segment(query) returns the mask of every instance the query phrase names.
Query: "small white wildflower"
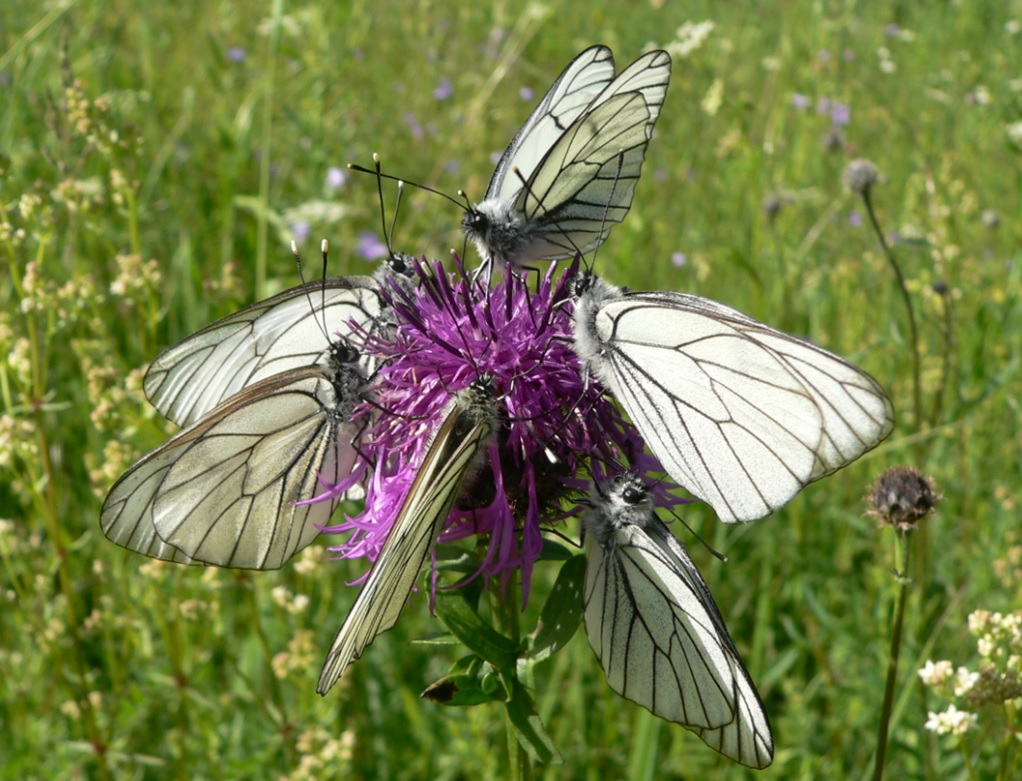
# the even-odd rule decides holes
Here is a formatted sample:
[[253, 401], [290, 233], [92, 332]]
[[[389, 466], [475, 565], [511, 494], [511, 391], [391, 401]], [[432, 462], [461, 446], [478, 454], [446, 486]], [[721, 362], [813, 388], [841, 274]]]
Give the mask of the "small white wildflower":
[[1018, 144], [1022, 144], [1022, 121], [1021, 121], [1006, 125], [1006, 132], [1010, 140]]
[[953, 671], [953, 666], [951, 662], [947, 660], [941, 660], [936, 663], [928, 659], [923, 668], [918, 671], [918, 674], [925, 685], [933, 687], [941, 685], [951, 678]]
[[701, 107], [708, 116], [712, 116], [716, 115], [722, 105], [724, 90], [724, 86], [721, 79], [715, 79], [707, 91], [701, 103]]
[[318, 548], [310, 546], [302, 551], [297, 561], [294, 565], [294, 570], [301, 575], [308, 575], [312, 573], [322, 560], [322, 554]]
[[1022, 22], [1012, 19], [1005, 23], [1004, 29], [1007, 34], [1011, 36], [1017, 35], [1022, 29]]
[[292, 602], [288, 607], [288, 611], [292, 614], [297, 614], [303, 612], [308, 606], [310, 601], [308, 595], [300, 594], [295, 596]]
[[924, 728], [939, 734], [946, 734], [961, 735], [976, 727], [977, 719], [975, 714], [959, 710], [952, 704], [944, 713], [929, 712]]
[[975, 636], [984, 634], [989, 630], [991, 619], [991, 613], [986, 610], [976, 610], [969, 614], [967, 620], [969, 631]]
[[290, 599], [290, 592], [283, 586], [275, 586], [271, 592], [271, 596], [276, 604], [282, 607], [286, 607]]
[[962, 666], [957, 669], [954, 677], [953, 692], [956, 697], [960, 697], [965, 695], [972, 690], [980, 678], [980, 673], [971, 671], [967, 668]]
[[980, 655], [984, 658], [990, 658], [995, 655], [997, 648], [994, 638], [990, 635], [984, 635], [977, 640], [977, 649]]
[[666, 50], [671, 54], [674, 59], [684, 59], [696, 50], [701, 47], [715, 27], [715, 22], [707, 20], [699, 23], [686, 22], [676, 30], [676, 39], [665, 46]]

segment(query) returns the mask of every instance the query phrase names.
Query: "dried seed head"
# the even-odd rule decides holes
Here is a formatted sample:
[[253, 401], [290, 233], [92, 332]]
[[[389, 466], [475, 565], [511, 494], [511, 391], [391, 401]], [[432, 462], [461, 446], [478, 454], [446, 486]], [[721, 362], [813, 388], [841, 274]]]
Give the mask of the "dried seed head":
[[850, 162], [845, 169], [842, 176], [843, 183], [851, 192], [861, 195], [866, 194], [879, 178], [879, 171], [873, 163], [865, 159], [857, 159]]
[[912, 467], [893, 467], [880, 475], [870, 488], [865, 500], [869, 508], [869, 514], [876, 518], [882, 525], [889, 525], [904, 531], [914, 530], [917, 523], [931, 513], [942, 496], [934, 490], [931, 479]]

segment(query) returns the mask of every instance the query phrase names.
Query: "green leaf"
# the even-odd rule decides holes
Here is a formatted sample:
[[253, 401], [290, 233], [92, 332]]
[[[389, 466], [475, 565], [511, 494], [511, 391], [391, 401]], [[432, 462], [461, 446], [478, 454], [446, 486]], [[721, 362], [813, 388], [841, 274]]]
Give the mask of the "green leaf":
[[536, 711], [534, 702], [523, 684], [515, 679], [511, 698], [507, 705], [507, 712], [518, 742], [533, 761], [545, 764], [562, 764], [563, 760]]
[[575, 551], [568, 547], [556, 541], [544, 538], [543, 545], [538, 561], [565, 561], [570, 559], [576, 555]]
[[581, 621], [583, 605], [583, 587], [585, 575], [585, 555], [575, 555], [562, 566], [554, 586], [544, 605], [537, 627], [530, 637], [530, 645], [529, 658], [533, 663], [543, 661], [559, 651], [574, 635]]
[[519, 653], [518, 643], [499, 633], [483, 620], [472, 608], [459, 590], [438, 593], [435, 607], [437, 615], [454, 635], [467, 647], [499, 670], [514, 670]]

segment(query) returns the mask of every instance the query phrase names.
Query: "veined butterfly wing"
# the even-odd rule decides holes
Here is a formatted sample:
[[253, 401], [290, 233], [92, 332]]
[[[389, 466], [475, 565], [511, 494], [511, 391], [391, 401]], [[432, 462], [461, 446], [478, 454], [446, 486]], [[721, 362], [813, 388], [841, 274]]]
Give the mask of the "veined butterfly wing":
[[717, 751], [753, 769], [769, 766], [773, 756], [772, 732], [762, 704], [707, 586], [683, 546], [657, 517], [647, 489], [636, 476], [621, 475], [594, 489], [589, 509], [583, 517], [587, 563], [584, 596], [584, 617], [588, 639], [614, 691], [663, 718], [686, 726]]
[[442, 530], [444, 524], [460, 494], [464, 483], [487, 444], [494, 429], [496, 401], [488, 382], [479, 381], [456, 394], [449, 404], [387, 538], [358, 596], [338, 632], [326, 657], [317, 688], [319, 694], [326, 694], [351, 662], [359, 658], [376, 637], [394, 626], [407, 601], [424, 562]]
[[692, 295], [671, 292], [627, 293], [595, 277], [579, 276], [573, 326], [575, 349], [583, 363], [618, 400], [671, 477], [712, 507], [723, 522], [757, 520], [782, 506], [809, 483], [841, 468], [878, 444], [893, 428], [893, 407], [884, 390], [872, 377], [843, 359], [807, 341], [782, 333], [722, 304]]
[[522, 180], [511, 169], [516, 168], [527, 181], [548, 152], [553, 140], [559, 137], [610, 83], [614, 76], [614, 62], [610, 48], [597, 45], [582, 51], [567, 67], [557, 79], [506, 148], [487, 187], [485, 199], [496, 198], [511, 200], [522, 188]]
[[276, 569], [311, 542], [329, 520], [339, 499], [297, 505], [314, 497], [349, 474], [357, 456], [354, 443], [361, 425], [349, 421], [364, 380], [355, 351], [338, 342], [332, 350], [331, 369], [316, 365], [293, 369], [248, 386], [134, 465], [113, 486], [101, 510], [101, 528], [109, 540], [135, 551], [164, 560], [254, 569]]
[[144, 391], [151, 403], [166, 417], [182, 426], [189, 426], [244, 388], [278, 374], [314, 364], [324, 355], [324, 332], [345, 338], [355, 326], [369, 331], [380, 316], [382, 307], [375, 279], [368, 277], [338, 277], [304, 284], [257, 303], [213, 323], [164, 351], [153, 361], [144, 379]]
[[494, 263], [516, 265], [543, 257], [555, 258], [592, 250], [605, 238], [608, 226], [620, 221], [628, 210], [645, 151], [665, 96], [670, 74], [670, 56], [663, 50], [643, 55], [609, 83], [610, 51], [595, 47], [582, 53], [558, 80], [503, 155], [483, 201], [467, 212], [463, 221], [464, 234], [477, 246], [486, 266]]

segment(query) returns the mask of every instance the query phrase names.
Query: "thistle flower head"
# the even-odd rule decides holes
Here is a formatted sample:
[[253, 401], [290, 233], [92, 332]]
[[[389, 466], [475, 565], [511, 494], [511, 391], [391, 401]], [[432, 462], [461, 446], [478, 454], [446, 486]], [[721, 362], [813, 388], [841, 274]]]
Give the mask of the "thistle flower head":
[[[504, 586], [514, 569], [521, 569], [525, 598], [532, 567], [542, 550], [541, 523], [563, 517], [561, 502], [570, 491], [583, 491], [591, 476], [601, 479], [627, 462], [640, 471], [662, 471], [656, 461], [643, 453], [643, 441], [605, 396], [586, 380], [571, 345], [571, 313], [567, 281], [575, 275], [575, 264], [557, 280], [555, 263], [532, 291], [518, 275], [510, 274], [492, 289], [467, 274], [458, 260], [456, 272], [448, 275], [438, 263], [414, 262], [419, 284], [412, 290], [392, 283], [382, 293], [393, 316], [393, 327], [381, 334], [366, 335], [360, 348], [373, 354], [380, 364], [371, 389], [372, 399], [356, 414], [372, 420], [360, 441], [362, 461], [350, 477], [327, 492], [326, 497], [345, 491], [358, 480], [366, 483], [365, 510], [326, 531], [353, 533], [345, 543], [333, 549], [345, 556], [376, 558], [404, 502], [438, 427], [449, 410], [452, 395], [485, 375], [500, 405], [500, 424], [487, 449], [487, 465], [465, 483], [440, 540], [447, 542], [475, 535], [489, 535], [489, 545], [477, 574], [500, 577]], [[677, 503], [663, 483], [654, 490], [666, 505]]]

